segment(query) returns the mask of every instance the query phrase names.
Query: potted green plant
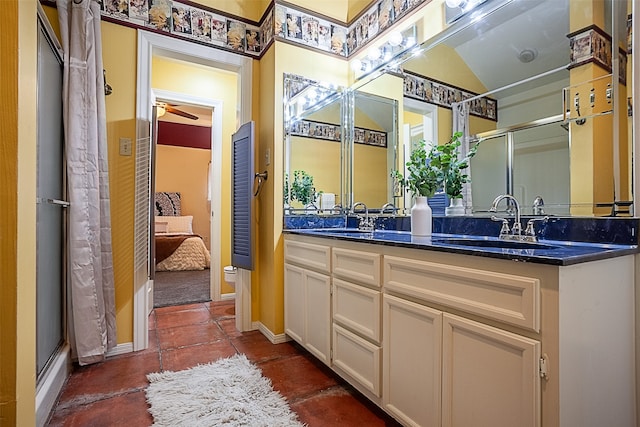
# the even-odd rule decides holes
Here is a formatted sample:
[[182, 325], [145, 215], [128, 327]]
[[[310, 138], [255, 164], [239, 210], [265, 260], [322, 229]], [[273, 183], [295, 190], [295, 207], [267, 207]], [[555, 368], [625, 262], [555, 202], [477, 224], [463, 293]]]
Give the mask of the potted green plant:
[[315, 196], [315, 191], [313, 177], [304, 171], [302, 170], [297, 170], [293, 172], [293, 180], [289, 181], [288, 175], [285, 175], [285, 185], [290, 186], [289, 191], [285, 191], [285, 203], [296, 201], [301, 203], [303, 208], [314, 200]]
[[408, 173], [406, 177], [396, 170], [392, 172], [392, 176], [403, 190], [411, 192], [415, 199], [413, 207], [411, 209], [411, 233], [414, 235], [425, 236], [430, 236], [432, 232], [432, 211], [428, 204], [428, 197], [432, 197], [442, 186], [444, 181], [444, 175], [434, 158], [438, 152], [436, 147], [432, 147], [428, 152], [426, 148], [425, 141], [423, 140], [418, 143], [418, 146], [411, 151], [410, 159], [406, 164], [407, 171]]
[[461, 159], [459, 156], [462, 132], [455, 132], [447, 143], [435, 147], [430, 154], [432, 165], [442, 171], [444, 191], [450, 200], [450, 205], [446, 211], [447, 215], [464, 215], [464, 207], [462, 206], [463, 190], [464, 184], [471, 182], [470, 178], [466, 171], [469, 167], [470, 159], [476, 154], [479, 144], [470, 149], [466, 156]]

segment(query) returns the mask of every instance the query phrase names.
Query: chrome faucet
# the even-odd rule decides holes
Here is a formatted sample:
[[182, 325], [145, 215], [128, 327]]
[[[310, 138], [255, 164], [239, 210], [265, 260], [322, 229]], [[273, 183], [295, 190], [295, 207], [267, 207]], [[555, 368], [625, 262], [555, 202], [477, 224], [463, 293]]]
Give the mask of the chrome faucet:
[[304, 210], [307, 211], [317, 211], [318, 209], [319, 208], [315, 205], [316, 204], [312, 202], [304, 206]]
[[500, 195], [493, 200], [491, 207], [488, 212], [497, 212], [497, 206], [503, 199], [507, 199], [512, 201], [515, 207], [515, 220], [509, 235], [509, 231], [507, 224], [505, 228], [505, 224], [503, 221], [503, 226], [500, 234], [500, 238], [505, 239], [521, 239], [522, 235], [521, 233], [522, 229], [521, 222], [520, 206], [517, 200], [514, 196], [507, 194], [503, 194], [505, 195]]
[[383, 205], [380, 212], [382, 214], [384, 214], [386, 210], [391, 210], [391, 213], [395, 215], [396, 211], [396, 208], [394, 204], [389, 202]]
[[543, 198], [539, 195], [534, 199], [533, 204], [533, 215], [544, 215], [544, 211], [543, 206], [544, 206], [544, 202]]
[[367, 206], [362, 202], [355, 202], [352, 207], [352, 212], [356, 215], [356, 208], [361, 206], [364, 210], [365, 216], [358, 215], [359, 224], [358, 228], [361, 230], [372, 231], [374, 227], [372, 219], [369, 216], [369, 212]]

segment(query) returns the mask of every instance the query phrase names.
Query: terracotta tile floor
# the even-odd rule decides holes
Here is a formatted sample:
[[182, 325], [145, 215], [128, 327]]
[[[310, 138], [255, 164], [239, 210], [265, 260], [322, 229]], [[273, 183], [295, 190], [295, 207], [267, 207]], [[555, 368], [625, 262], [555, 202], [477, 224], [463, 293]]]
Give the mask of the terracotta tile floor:
[[59, 401], [52, 414], [49, 426], [150, 426], [152, 421], [145, 398], [146, 374], [163, 370], [180, 370], [230, 356], [242, 352], [270, 378], [274, 386], [288, 401], [292, 410], [298, 414], [300, 421], [311, 427], [316, 426], [397, 426], [397, 423], [368, 401], [325, 366], [294, 342], [273, 345], [258, 331], [240, 333], [235, 328], [234, 301], [225, 301], [158, 308], [150, 315], [149, 350], [117, 356], [102, 363], [83, 367], [74, 366], [74, 371], [63, 388]]

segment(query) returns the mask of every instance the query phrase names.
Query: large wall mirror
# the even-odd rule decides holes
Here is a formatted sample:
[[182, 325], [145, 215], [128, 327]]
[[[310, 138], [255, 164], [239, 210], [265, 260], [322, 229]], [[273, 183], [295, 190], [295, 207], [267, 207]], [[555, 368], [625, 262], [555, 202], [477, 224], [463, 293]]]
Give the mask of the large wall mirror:
[[344, 192], [343, 187], [346, 180], [343, 173], [344, 163], [343, 158], [345, 150], [344, 138], [343, 89], [295, 75], [284, 75], [285, 100], [285, 175], [283, 192], [285, 209], [290, 213], [324, 213], [328, 214], [341, 213]]
[[351, 207], [355, 203], [364, 203], [370, 211], [380, 210], [388, 203], [394, 203], [394, 191], [386, 171], [390, 171], [396, 167], [397, 161], [396, 152], [398, 137], [398, 99], [394, 99], [393, 91], [388, 90], [389, 86], [383, 84], [378, 90], [368, 91], [368, 87], [349, 93], [353, 103], [353, 121], [354, 125], [352, 139], [352, 195], [350, 199]]
[[[509, 193], [520, 200], [524, 214], [543, 213], [557, 215], [591, 216], [628, 215], [632, 197], [633, 128], [631, 107], [633, 63], [630, 45], [631, 2], [620, 0], [593, 1], [589, 0], [489, 0], [404, 56], [394, 58], [392, 66], [383, 64], [344, 92], [346, 125], [343, 158], [345, 165], [342, 204], [348, 209], [354, 202], [363, 202], [374, 209], [391, 202], [400, 209], [410, 207], [411, 199], [394, 189], [389, 175], [392, 169], [402, 169], [413, 145], [421, 139], [431, 143], [445, 143], [453, 133], [454, 103], [457, 123], [467, 131], [469, 144], [481, 144], [471, 164], [471, 197], [466, 201], [468, 214], [484, 215], [497, 195]], [[356, 143], [352, 143], [362, 134], [358, 127], [386, 133], [386, 157], [373, 158]], [[539, 195], [544, 201], [544, 209], [534, 212], [533, 203]], [[424, 8], [441, 7], [445, 4], [429, 4]], [[368, 124], [357, 123], [362, 116]]]

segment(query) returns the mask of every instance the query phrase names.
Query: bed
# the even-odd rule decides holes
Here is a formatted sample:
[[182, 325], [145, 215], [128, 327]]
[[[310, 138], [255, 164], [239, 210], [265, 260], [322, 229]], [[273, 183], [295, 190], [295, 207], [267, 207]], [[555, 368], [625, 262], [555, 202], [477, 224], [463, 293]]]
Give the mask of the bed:
[[210, 267], [210, 253], [201, 236], [194, 234], [192, 229], [193, 215], [180, 216], [180, 198], [179, 193], [156, 193], [155, 239], [156, 271], [169, 271], [202, 270]]

